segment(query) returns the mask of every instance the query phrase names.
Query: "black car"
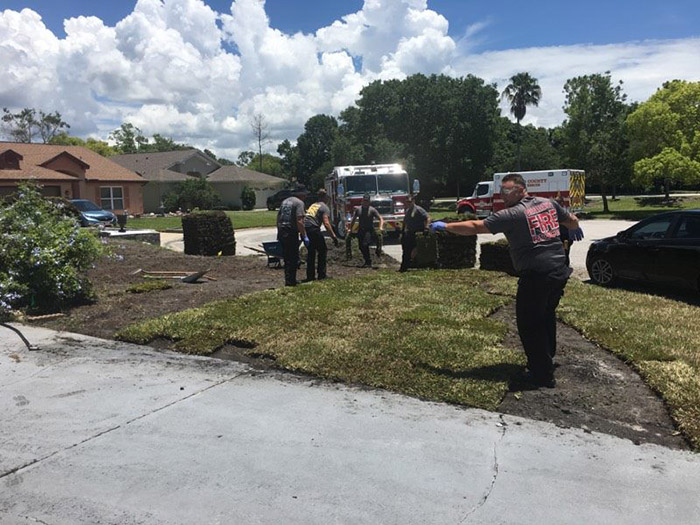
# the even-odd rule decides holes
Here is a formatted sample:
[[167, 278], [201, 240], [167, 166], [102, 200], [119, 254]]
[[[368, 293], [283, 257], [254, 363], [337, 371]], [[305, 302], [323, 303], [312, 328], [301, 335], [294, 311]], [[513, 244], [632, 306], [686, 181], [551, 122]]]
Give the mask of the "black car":
[[700, 290], [700, 209], [669, 212], [650, 217], [619, 233], [615, 236], [593, 242], [588, 250], [586, 264], [589, 275], [594, 283], [606, 286], [614, 284], [616, 280], [621, 279], [644, 281]]
[[[268, 210], [272, 211], [278, 208], [285, 199], [293, 195], [294, 193], [292, 189], [283, 189], [268, 197], [266, 202]], [[304, 198], [302, 199], [307, 205], [310, 197], [308, 190], [303, 192]]]

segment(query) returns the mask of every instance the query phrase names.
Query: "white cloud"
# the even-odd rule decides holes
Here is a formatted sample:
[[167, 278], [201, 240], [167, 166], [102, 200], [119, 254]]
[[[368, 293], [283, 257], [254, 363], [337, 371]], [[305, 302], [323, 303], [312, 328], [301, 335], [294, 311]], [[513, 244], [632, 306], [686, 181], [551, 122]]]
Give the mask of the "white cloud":
[[131, 13], [111, 28], [95, 17], [78, 17], [65, 20], [66, 38], [59, 39], [47, 29], [36, 11], [0, 11], [0, 59], [5, 77], [0, 85], [0, 105], [12, 108], [32, 107], [61, 112], [74, 134], [105, 137], [123, 121], [131, 121], [149, 135], [157, 133], [231, 157], [253, 145], [250, 118], [257, 113], [265, 115], [273, 140], [296, 139], [308, 117], [320, 113], [336, 115], [356, 100], [363, 85], [377, 79], [402, 78], [414, 73], [476, 74], [503, 87], [512, 74], [526, 70], [538, 78], [544, 92], [540, 108], [530, 108], [525, 121], [550, 126], [562, 121], [563, 83], [572, 76], [611, 70], [614, 79], [625, 80], [624, 88], [632, 100], [643, 100], [666, 80], [673, 78], [700, 79], [700, 39], [636, 42], [603, 46], [584, 45], [473, 53], [474, 45], [485, 43], [489, 20], [474, 22], [457, 42], [448, 35], [448, 20], [427, 6], [427, 0], [365, 0], [362, 9], [310, 34], [287, 34], [271, 26], [263, 0], [234, 0], [229, 13], [216, 13], [201, 0], [139, 0]]

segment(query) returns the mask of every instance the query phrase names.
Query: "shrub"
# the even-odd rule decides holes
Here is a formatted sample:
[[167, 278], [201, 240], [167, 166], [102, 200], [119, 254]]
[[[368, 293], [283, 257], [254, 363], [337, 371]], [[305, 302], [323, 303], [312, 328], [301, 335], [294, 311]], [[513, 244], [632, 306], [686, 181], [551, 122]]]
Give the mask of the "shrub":
[[203, 209], [211, 209], [220, 204], [220, 197], [209, 182], [202, 178], [197, 177], [177, 184], [174, 191], [166, 195], [163, 201], [165, 209], [170, 212], [180, 209], [184, 211], [192, 210], [196, 208]]
[[256, 201], [256, 195], [254, 190], [248, 186], [244, 186], [241, 194], [242, 210], [251, 210], [255, 207]]
[[505, 239], [501, 239], [497, 241], [481, 244], [480, 267], [483, 270], [501, 271], [513, 275], [517, 275], [513, 266], [509, 250], [509, 242]]
[[52, 202], [41, 196], [37, 185], [27, 184], [19, 186], [17, 199], [0, 208], [0, 230], [3, 234], [0, 238], [0, 315], [7, 315], [11, 309], [27, 307], [32, 311], [51, 312], [87, 299], [91, 296], [91, 288], [85, 272], [104, 250], [92, 229], [81, 229], [78, 223], [63, 208], [61, 201]]

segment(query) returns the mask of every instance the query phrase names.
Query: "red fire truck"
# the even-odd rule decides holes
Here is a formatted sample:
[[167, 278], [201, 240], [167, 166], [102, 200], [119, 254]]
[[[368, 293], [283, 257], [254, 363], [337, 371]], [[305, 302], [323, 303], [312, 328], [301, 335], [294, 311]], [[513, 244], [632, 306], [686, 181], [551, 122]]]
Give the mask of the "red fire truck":
[[[404, 215], [406, 197], [412, 193], [408, 175], [404, 168], [398, 164], [374, 164], [355, 166], [336, 166], [325, 181], [325, 188], [330, 198], [331, 220], [341, 238], [345, 236], [351, 220], [354, 209], [360, 206], [364, 194], [369, 193], [371, 197], [371, 204], [382, 216], [388, 232], [399, 232], [402, 226]], [[413, 194], [418, 193], [420, 185], [417, 179], [413, 181]]]
[[[585, 172], [581, 170], [567, 169], [559, 169], [557, 170], [528, 171], [518, 172], [525, 180], [528, 193], [531, 195], [548, 198], [563, 197], [565, 206], [575, 211], [583, 208], [585, 196]], [[471, 212], [482, 218], [487, 216], [504, 208], [504, 204], [500, 194], [500, 189], [502, 178], [510, 173], [495, 173], [492, 181], [479, 182], [471, 196], [457, 202], [457, 213]]]

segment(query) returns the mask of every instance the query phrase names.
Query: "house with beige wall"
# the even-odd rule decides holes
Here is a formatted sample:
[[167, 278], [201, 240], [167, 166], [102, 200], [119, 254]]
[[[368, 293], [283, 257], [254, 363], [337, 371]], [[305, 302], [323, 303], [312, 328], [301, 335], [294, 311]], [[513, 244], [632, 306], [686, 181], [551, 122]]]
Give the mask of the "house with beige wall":
[[144, 188], [144, 209], [146, 213], [159, 211], [166, 195], [175, 190], [177, 184], [195, 177], [206, 179], [220, 196], [222, 204], [229, 207], [240, 207], [243, 187], [247, 186], [253, 189], [256, 195], [256, 208], [265, 208], [267, 197], [287, 185], [287, 180], [237, 166], [222, 165], [204, 153], [196, 149], [165, 152], [128, 154], [114, 156], [110, 159], [144, 177], [148, 182]]
[[136, 173], [84, 147], [25, 143], [0, 142], [0, 197], [14, 193], [19, 183], [27, 181], [33, 181], [39, 184], [45, 196], [59, 196], [69, 199], [86, 199], [92, 201], [104, 209], [120, 213], [126, 210], [134, 214], [143, 214], [143, 190], [146, 180]]

